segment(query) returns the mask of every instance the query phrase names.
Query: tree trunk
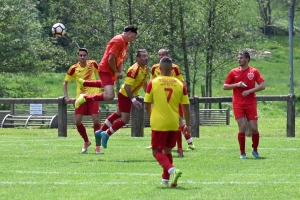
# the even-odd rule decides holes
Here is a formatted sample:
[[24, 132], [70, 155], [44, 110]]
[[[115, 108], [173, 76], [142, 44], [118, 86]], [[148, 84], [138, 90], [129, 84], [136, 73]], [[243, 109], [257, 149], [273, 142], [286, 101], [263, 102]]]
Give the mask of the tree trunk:
[[184, 13], [183, 8], [182, 1], [180, 1], [179, 9], [180, 23], [181, 33], [182, 43], [181, 41], [183, 53], [184, 59], [184, 68], [186, 77], [185, 82], [186, 80], [186, 85], [188, 94], [190, 97], [190, 78], [188, 64], [187, 54], [186, 39], [184, 23]]

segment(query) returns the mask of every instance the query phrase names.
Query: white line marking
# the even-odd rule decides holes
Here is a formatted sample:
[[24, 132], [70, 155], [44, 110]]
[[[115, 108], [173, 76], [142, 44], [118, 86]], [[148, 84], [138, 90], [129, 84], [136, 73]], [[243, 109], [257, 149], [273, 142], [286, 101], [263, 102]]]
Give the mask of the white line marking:
[[[17, 185], [15, 184], [26, 185], [56, 185], [95, 185], [99, 184], [104, 185], [142, 185], [140, 184], [146, 185], [144, 184], [151, 185], [156, 185], [160, 183], [156, 182], [121, 182], [123, 181], [117, 182], [41, 182], [21, 181], [2, 181], [1, 180], [0, 185]], [[228, 181], [219, 181], [221, 182], [215, 181], [210, 182], [206, 181], [195, 181], [190, 180], [186, 181], [179, 181], [179, 184], [183, 184], [204, 185], [280, 185], [284, 184], [291, 185], [298, 185], [300, 182], [286, 181], [269, 181], [263, 182], [259, 181], [251, 182]]]

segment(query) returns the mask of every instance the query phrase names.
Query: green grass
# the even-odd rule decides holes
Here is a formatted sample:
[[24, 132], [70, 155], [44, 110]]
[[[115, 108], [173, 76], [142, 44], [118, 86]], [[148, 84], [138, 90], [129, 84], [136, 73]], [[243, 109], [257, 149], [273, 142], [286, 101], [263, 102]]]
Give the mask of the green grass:
[[[141, 138], [131, 138], [129, 129], [122, 129], [111, 138], [103, 155], [95, 155], [92, 147], [87, 154], [81, 154], [82, 140], [75, 129], [68, 129], [68, 137], [62, 138], [57, 136], [57, 129], [0, 129], [1, 152], [0, 157], [0, 199], [121, 199], [222, 199], [298, 199], [300, 195], [299, 187], [300, 183], [299, 179], [300, 151], [299, 145], [300, 133], [298, 129], [295, 138], [287, 138], [285, 129], [286, 123], [284, 118], [264, 118], [259, 120], [261, 138], [259, 151], [263, 159], [254, 159], [251, 153], [251, 139], [247, 138], [247, 146], [248, 159], [240, 160], [236, 136], [237, 129], [235, 121], [228, 126], [201, 127], [200, 138], [194, 138], [194, 142], [198, 149], [192, 152], [185, 152], [185, 158], [178, 158], [174, 152], [174, 165], [184, 171], [177, 188], [161, 189], [160, 184], [162, 169], [151, 155], [151, 151], [144, 148], [150, 144], [150, 130], [145, 128], [145, 136]], [[88, 129], [93, 142], [92, 130]], [[184, 147], [188, 146], [183, 142]], [[298, 118], [296, 123], [300, 122]]]

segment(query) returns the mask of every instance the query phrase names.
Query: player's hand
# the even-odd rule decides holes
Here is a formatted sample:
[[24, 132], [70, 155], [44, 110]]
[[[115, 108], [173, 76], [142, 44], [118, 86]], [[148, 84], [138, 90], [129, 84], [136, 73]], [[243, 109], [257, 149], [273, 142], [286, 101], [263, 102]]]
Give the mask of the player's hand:
[[123, 74], [121, 73], [119, 73], [117, 77], [117, 79], [122, 79], [123, 78]]
[[238, 84], [238, 87], [242, 87], [243, 88], [247, 87], [247, 86], [244, 82], [240, 81]]
[[190, 126], [186, 126], [185, 124], [183, 131], [184, 134], [191, 134], [191, 127]]
[[244, 97], [250, 94], [250, 91], [248, 90], [246, 90], [242, 92], [242, 96]]
[[70, 104], [74, 103], [73, 102], [73, 98], [72, 100], [70, 97], [65, 97], [65, 101]]
[[143, 108], [142, 104], [137, 100], [133, 102], [133, 104], [136, 108], [141, 109]]
[[114, 75], [117, 79], [119, 75], [119, 72], [117, 70], [115, 73], [114, 71]]

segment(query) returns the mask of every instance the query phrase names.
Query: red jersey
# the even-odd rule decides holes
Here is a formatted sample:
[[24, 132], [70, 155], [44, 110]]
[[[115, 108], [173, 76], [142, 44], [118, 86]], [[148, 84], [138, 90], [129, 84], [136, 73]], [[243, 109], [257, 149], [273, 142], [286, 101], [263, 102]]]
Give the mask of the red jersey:
[[240, 87], [237, 87], [233, 89], [233, 96], [232, 101], [233, 105], [247, 105], [251, 104], [256, 103], [256, 97], [255, 93], [251, 93], [248, 95], [244, 97], [242, 96], [242, 92], [246, 90], [248, 90], [254, 88], [256, 83], [259, 84], [263, 82], [264, 82], [264, 78], [263, 78], [258, 70], [250, 66], [245, 70], [241, 70], [241, 67], [238, 67], [231, 70], [228, 75], [225, 81], [225, 84], [232, 84], [237, 83], [241, 81], [245, 83], [248, 86], [244, 88]]
[[117, 69], [125, 59], [128, 51], [128, 42], [125, 41], [122, 35], [117, 35], [111, 39], [107, 45], [106, 48], [104, 55], [101, 60], [99, 65], [98, 70], [100, 72], [107, 72], [111, 73], [112, 76], [114, 76], [114, 74], [108, 62], [109, 55], [111, 54], [115, 56], [116, 60], [115, 61]]

